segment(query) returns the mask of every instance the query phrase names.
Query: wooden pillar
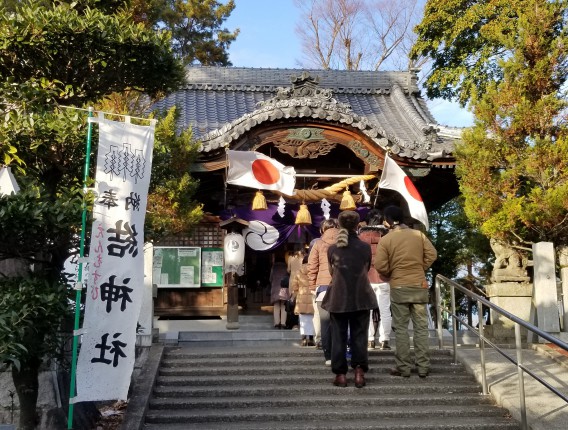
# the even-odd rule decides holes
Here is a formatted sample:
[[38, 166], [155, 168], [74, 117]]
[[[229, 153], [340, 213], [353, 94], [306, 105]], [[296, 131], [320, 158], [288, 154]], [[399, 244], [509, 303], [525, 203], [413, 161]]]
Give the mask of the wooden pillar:
[[227, 321], [226, 328], [232, 330], [240, 328], [238, 318], [239, 320], [238, 301], [238, 288], [236, 280], [238, 275], [234, 272], [229, 272], [226, 277], [227, 299]]

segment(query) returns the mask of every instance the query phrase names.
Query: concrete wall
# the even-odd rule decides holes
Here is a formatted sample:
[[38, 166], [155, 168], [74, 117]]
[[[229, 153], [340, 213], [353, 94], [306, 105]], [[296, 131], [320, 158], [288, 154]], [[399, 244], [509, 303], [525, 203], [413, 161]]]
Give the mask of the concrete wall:
[[[45, 430], [62, 430], [60, 418], [55, 418], [53, 413], [60, 405], [59, 400], [59, 394], [57, 388], [55, 372], [50, 370], [46, 370], [41, 372], [39, 376], [39, 392], [37, 406], [40, 422], [38, 429]], [[0, 424], [11, 424], [11, 398], [9, 394], [10, 390], [15, 393], [15, 388], [12, 382], [11, 370], [0, 371]], [[17, 425], [19, 418], [19, 403], [17, 393], [14, 396], [14, 411], [13, 424]]]

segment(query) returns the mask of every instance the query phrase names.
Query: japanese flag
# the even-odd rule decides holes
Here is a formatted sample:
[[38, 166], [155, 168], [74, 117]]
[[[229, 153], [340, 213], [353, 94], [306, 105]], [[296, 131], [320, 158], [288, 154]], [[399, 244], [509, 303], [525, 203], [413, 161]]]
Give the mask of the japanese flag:
[[419, 221], [428, 229], [429, 227], [427, 212], [421, 197], [419, 193], [410, 179], [398, 165], [387, 154], [379, 184], [379, 188], [391, 189], [401, 194], [406, 201], [408, 205], [411, 217]]
[[295, 184], [295, 171], [293, 167], [288, 167], [265, 155], [254, 151], [238, 151], [228, 150], [228, 157], [229, 165], [227, 181], [228, 184], [238, 185], [253, 188], [279, 191], [287, 195], [293, 195]]

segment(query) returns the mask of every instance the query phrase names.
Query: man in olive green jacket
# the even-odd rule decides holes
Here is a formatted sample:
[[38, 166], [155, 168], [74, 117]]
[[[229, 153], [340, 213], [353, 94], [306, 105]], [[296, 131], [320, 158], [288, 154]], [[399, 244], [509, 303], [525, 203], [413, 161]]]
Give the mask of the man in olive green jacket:
[[400, 208], [392, 206], [386, 208], [384, 212], [384, 225], [391, 230], [378, 244], [375, 256], [374, 266], [381, 275], [390, 278], [392, 319], [396, 332], [395, 340], [396, 348], [395, 359], [396, 367], [390, 371], [391, 375], [409, 377], [413, 364], [410, 358], [410, 347], [408, 327], [411, 319], [413, 324], [413, 335], [416, 366], [420, 377], [426, 377], [430, 371], [428, 319], [427, 314], [428, 292], [425, 272], [437, 258], [437, 253], [434, 247], [427, 237], [420, 231], [411, 229], [403, 223], [403, 213]]

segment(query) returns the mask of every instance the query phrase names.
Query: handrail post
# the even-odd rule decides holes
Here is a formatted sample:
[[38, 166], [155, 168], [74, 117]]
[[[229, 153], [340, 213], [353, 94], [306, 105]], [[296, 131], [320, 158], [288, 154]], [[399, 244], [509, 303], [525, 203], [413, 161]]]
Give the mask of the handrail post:
[[437, 327], [438, 339], [439, 349], [443, 349], [443, 343], [442, 310], [441, 302], [440, 281], [437, 277], [434, 282], [435, 286], [435, 293], [436, 307], [437, 323]]
[[[435, 276], [436, 300], [438, 305], [439, 325], [440, 329], [443, 314], [452, 316], [452, 331], [454, 360], [453, 364], [457, 364], [457, 321], [461, 322], [463, 326], [470, 330], [479, 337], [479, 343], [481, 358], [481, 374], [483, 394], [489, 394], [487, 376], [485, 346], [487, 344], [517, 367], [518, 376], [520, 407], [521, 414], [520, 421], [522, 430], [528, 430], [524, 376], [526, 374], [543, 385], [551, 392], [568, 403], [568, 396], [527, 367], [522, 363], [522, 346], [521, 329], [523, 328], [550, 342], [564, 351], [568, 351], [568, 344], [515, 315], [499, 307], [486, 298], [473, 292], [461, 285], [450, 279], [439, 274]], [[515, 324], [516, 359], [507, 353], [490, 339], [485, 339], [484, 333], [485, 323], [483, 316], [484, 307], [506, 318]], [[470, 323], [456, 317], [456, 302], [455, 293], [456, 289], [472, 299], [476, 300], [478, 304], [479, 320], [478, 331]], [[450, 287], [451, 309], [446, 305], [442, 307], [441, 299], [443, 288], [445, 293]]]
[[452, 322], [452, 327], [453, 347], [454, 365], [458, 365], [457, 354], [457, 327], [456, 316], [455, 293], [455, 289], [453, 285], [450, 285], [451, 300]]
[[482, 382], [482, 395], [488, 395], [488, 388], [486, 374], [485, 346], [484, 335], [484, 327], [483, 308], [483, 304], [478, 300], [478, 321], [479, 341], [481, 370]]
[[524, 373], [522, 367], [522, 356], [521, 333], [521, 328], [519, 323], [515, 322], [515, 341], [516, 345], [517, 365], [518, 378], [519, 390], [520, 401], [521, 419], [521, 426], [522, 430], [528, 430], [526, 412], [524, 378]]

